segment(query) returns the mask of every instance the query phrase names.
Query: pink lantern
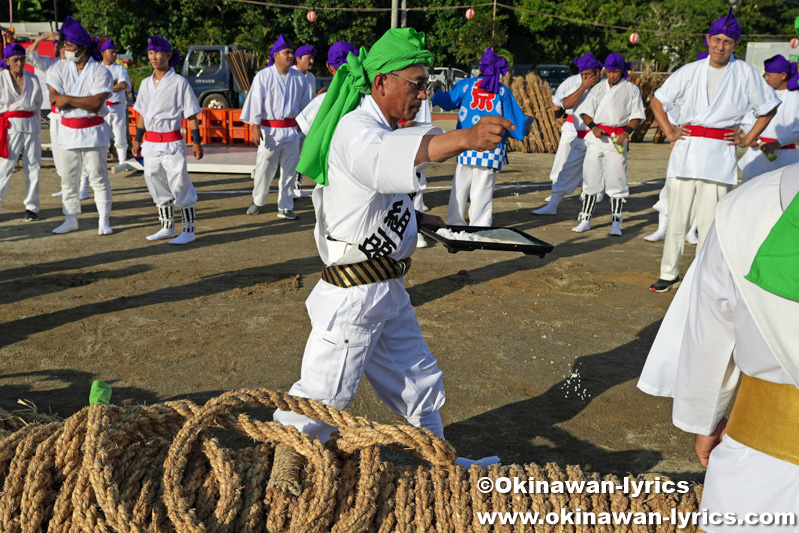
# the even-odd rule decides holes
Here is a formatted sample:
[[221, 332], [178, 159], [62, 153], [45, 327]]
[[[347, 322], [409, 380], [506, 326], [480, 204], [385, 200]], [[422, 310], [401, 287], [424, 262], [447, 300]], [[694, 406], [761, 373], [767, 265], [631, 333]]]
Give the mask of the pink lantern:
[[315, 21], [317, 17], [315, 12], [311, 10], [307, 14], [307, 20], [312, 23], [315, 22]]
[[474, 17], [475, 13], [475, 11], [471, 8], [467, 9], [467, 10], [465, 15], [467, 19], [471, 19]]
[[795, 48], [799, 47], [799, 38], [793, 38], [790, 43], [791, 47], [791, 48]]
[[638, 33], [633, 32], [630, 36], [629, 39], [631, 44], [635, 45], [636, 44], [640, 41], [640, 37]]

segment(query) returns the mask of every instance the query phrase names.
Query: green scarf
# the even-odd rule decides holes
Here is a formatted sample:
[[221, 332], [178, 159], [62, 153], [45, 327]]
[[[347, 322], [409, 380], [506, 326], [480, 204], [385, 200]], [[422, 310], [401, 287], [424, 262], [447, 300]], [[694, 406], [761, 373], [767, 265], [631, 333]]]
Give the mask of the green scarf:
[[798, 193], [770, 231], [767, 237], [760, 247], [754, 259], [749, 273], [744, 277], [767, 291], [791, 300], [799, 302], [799, 195]]
[[424, 33], [418, 32], [411, 28], [390, 29], [377, 41], [368, 52], [361, 47], [359, 56], [350, 53], [347, 58], [347, 62], [340, 67], [332, 81], [310, 131], [303, 143], [303, 147], [297, 171], [324, 185], [328, 185], [328, 158], [332, 137], [341, 118], [358, 107], [362, 95], [371, 93], [371, 82], [376, 74], [402, 70], [412, 65], [419, 64], [432, 65], [432, 54], [424, 49], [425, 39]]

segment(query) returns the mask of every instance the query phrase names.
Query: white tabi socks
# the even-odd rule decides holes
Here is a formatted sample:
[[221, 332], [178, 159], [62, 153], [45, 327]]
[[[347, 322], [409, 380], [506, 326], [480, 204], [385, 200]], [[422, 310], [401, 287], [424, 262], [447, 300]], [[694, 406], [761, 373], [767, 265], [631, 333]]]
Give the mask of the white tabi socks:
[[572, 231], [580, 233], [591, 229], [591, 217], [599, 195], [593, 195], [583, 194], [583, 203], [581, 212], [578, 216], [579, 224], [572, 229]]
[[67, 215], [64, 223], [52, 231], [55, 234], [62, 234], [72, 232], [78, 230], [78, 224], [77, 215]]
[[698, 245], [698, 222], [695, 218], [692, 226], [689, 231], [686, 235], [685, 239], [688, 244], [694, 245]]
[[154, 234], [146, 236], [146, 240], [154, 241], [175, 237], [174, 224], [174, 207], [172, 203], [157, 207], [159, 214], [159, 220], [161, 224], [161, 229]]
[[657, 230], [653, 233], [644, 237], [644, 240], [651, 242], [657, 242], [661, 241], [665, 239], [668, 216], [662, 213], [659, 213], [658, 222], [658, 226]]
[[553, 193], [547, 200], [548, 204], [538, 209], [533, 211], [533, 214], [540, 215], [556, 215], [559, 204], [563, 198], [563, 195], [558, 193]]
[[182, 207], [182, 219], [183, 226], [181, 234], [176, 238], [169, 241], [169, 244], [173, 244], [178, 245], [187, 244], [195, 240], [195, 236], [194, 232], [195, 226], [195, 206], [194, 205], [187, 207]]
[[98, 235], [108, 235], [114, 233], [110, 225], [110, 220], [111, 202], [100, 202], [96, 201], [96, 206], [99, 214], [98, 227]]

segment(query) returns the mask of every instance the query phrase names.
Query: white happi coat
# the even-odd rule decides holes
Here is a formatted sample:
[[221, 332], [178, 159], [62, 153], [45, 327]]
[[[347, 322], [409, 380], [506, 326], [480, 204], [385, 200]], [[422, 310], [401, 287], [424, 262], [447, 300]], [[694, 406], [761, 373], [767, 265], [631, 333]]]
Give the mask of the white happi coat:
[[[711, 128], [738, 130], [747, 112], [752, 112], [755, 117], [765, 115], [781, 103], [774, 91], [754, 67], [732, 56], [712, 101], [708, 101], [708, 80], [709, 58], [687, 64], [671, 75], [655, 93], [667, 113], [677, 107], [682, 125], [693, 125]], [[722, 140], [699, 137], [686, 137], [675, 142], [669, 160], [667, 171], [667, 178], [687, 178], [707, 180], [730, 185], [737, 183], [736, 147]]]
[[[585, 140], [578, 137], [577, 130], [583, 131], [588, 129], [580, 117], [573, 113], [575, 109], [584, 102], [590, 92], [590, 89], [585, 91], [573, 108], [565, 109], [567, 116], [572, 118], [572, 122], [566, 121], [561, 128], [561, 136], [550, 175], [550, 180], [554, 182], [562, 181], [560, 187], [566, 195], [570, 193], [582, 182], [582, 165], [585, 154]], [[563, 109], [563, 100], [578, 90], [582, 83], [581, 74], [576, 74], [566, 79], [558, 88], [552, 98], [552, 103]]]
[[[773, 383], [799, 385], [799, 303], [773, 294], [744, 279], [760, 246], [790, 201], [799, 192], [799, 165], [792, 165], [765, 175], [742, 186], [720, 200], [714, 225], [697, 260], [696, 273], [684, 322], [685, 330], [677, 366], [673, 413], [674, 424], [685, 431], [707, 435], [713, 431], [731, 403], [741, 373]], [[740, 516], [747, 512], [796, 512], [799, 508], [799, 467], [752, 449], [726, 436], [711, 454], [700, 507], [712, 512], [736, 512]], [[722, 526], [703, 526], [707, 532], [728, 531]], [[746, 531], [770, 531], [774, 529], [762, 525]], [[795, 526], [787, 531], [799, 531]]]
[[[761, 134], [760, 138], [775, 139], [782, 145], [799, 144], [799, 91], [777, 90], [776, 95], [782, 102], [775, 115]], [[738, 166], [743, 172], [742, 180], [745, 182], [754, 177], [799, 162], [799, 149], [795, 148], [781, 149], [775, 151], [777, 158], [771, 163], [758, 147], [752, 147], [747, 150], [738, 162]], [[743, 120], [743, 129], [748, 132], [755, 123], [756, 118], [752, 113], [748, 113]]]
[[28, 71], [23, 71], [25, 83], [22, 93], [18, 94], [14, 87], [10, 71], [4, 69], [0, 74], [0, 114], [9, 111], [32, 111], [34, 115], [28, 118], [9, 118], [10, 124], [9, 133], [25, 133], [38, 135], [41, 131], [41, 105], [43, 101], [43, 93], [38, 77]]
[[[441, 373], [421, 334], [402, 277], [343, 289], [320, 279], [306, 302], [313, 328], [303, 358], [301, 379], [293, 385], [289, 394], [314, 398], [341, 410], [352, 401], [362, 376], [366, 375], [379, 396], [390, 408], [416, 426], [424, 427], [443, 437], [443, 427], [438, 411], [445, 401]], [[362, 98], [360, 107], [342, 118], [332, 139], [329, 156], [328, 186], [317, 186], [312, 195], [316, 216], [315, 236], [321, 259], [327, 265], [340, 265], [363, 261], [377, 253], [399, 259], [409, 258], [417, 245], [417, 226], [410, 195], [419, 189], [417, 174], [425, 165], [413, 166], [423, 136], [444, 132], [433, 126], [404, 128], [393, 131], [371, 96]], [[323, 441], [333, 432], [328, 425], [303, 415], [277, 410], [274, 418]]]
[[[117, 63], [114, 63], [110, 65], [104, 65], [110, 72], [113, 80], [117, 80], [115, 84], [123, 81], [127, 83], [127, 88], [112, 93], [107, 99], [107, 101], [126, 104], [126, 93], [132, 86], [127, 68]], [[111, 111], [116, 111], [115, 106], [110, 108]]]
[[310, 70], [303, 74], [296, 65], [290, 67], [303, 75], [306, 81], [308, 94], [308, 98], [307, 102], [310, 103], [316, 96], [316, 79]]
[[[156, 87], [151, 76], [142, 81], [135, 104], [133, 108], [143, 116], [146, 130], [162, 133], [181, 130], [182, 120], [198, 114], [202, 111], [198, 101], [187, 80], [170, 68], [169, 72], [164, 76]], [[145, 139], [142, 145], [142, 156], [147, 157], [152, 157], [163, 153], [170, 154], [181, 152], [185, 155], [185, 145], [184, 141], [162, 142], [150, 142]]]
[[[52, 87], [60, 94], [81, 97], [92, 96], [103, 93], [113, 94], [113, 79], [110, 73], [101, 62], [96, 61], [90, 57], [79, 76], [76, 64], [70, 61], [59, 61], [49, 71], [47, 84]], [[96, 126], [81, 129], [63, 127], [59, 128], [59, 144], [65, 150], [87, 148], [108, 147], [111, 137], [110, 127], [105, 122]], [[63, 118], [83, 118], [96, 116], [105, 117], [108, 113], [108, 107], [104, 104], [96, 114], [79, 108], [60, 109], [60, 113]]]
[[[290, 68], [285, 78], [281, 75], [274, 66], [263, 68], [256, 76], [243, 106], [240, 119], [247, 124], [260, 125], [262, 120], [280, 120], [288, 118], [296, 118], [302, 110], [310, 101], [306, 78], [296, 69]], [[300, 140], [303, 135], [294, 128], [274, 128], [261, 126], [261, 135], [273, 137], [276, 142], [288, 142]]]

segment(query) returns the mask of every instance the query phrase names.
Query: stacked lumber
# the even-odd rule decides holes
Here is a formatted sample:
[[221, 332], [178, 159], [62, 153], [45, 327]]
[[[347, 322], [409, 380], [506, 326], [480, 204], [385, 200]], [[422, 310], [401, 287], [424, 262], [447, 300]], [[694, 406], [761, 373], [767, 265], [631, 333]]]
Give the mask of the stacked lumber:
[[[639, 87], [645, 108], [645, 119], [633, 133], [630, 140], [633, 142], [642, 142], [654, 120], [654, 115], [650, 107], [650, 103], [656, 90], [661, 86], [668, 76], [667, 74], [645, 71], [640, 74], [633, 74], [628, 80]], [[663, 143], [666, 137], [658, 127], [653, 139], [652, 143]]]
[[260, 65], [260, 55], [256, 52], [248, 52], [244, 50], [237, 50], [226, 55], [226, 59], [230, 66], [234, 78], [241, 90], [247, 91], [251, 88], [251, 83], [259, 69]]
[[513, 94], [524, 113], [535, 118], [531, 131], [521, 142], [509, 138], [509, 150], [527, 153], [556, 153], [560, 139], [561, 127], [555, 118], [552, 102], [552, 93], [549, 85], [534, 73], [530, 73], [526, 76], [515, 77], [511, 83], [505, 82], [510, 87]]

